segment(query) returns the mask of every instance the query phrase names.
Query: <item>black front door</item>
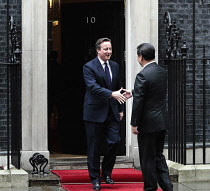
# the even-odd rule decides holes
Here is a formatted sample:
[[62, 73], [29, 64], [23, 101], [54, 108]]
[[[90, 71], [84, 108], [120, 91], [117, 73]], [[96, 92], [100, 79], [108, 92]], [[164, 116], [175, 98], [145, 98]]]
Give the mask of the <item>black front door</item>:
[[[63, 80], [63, 88], [61, 102], [61, 110], [59, 120], [59, 125], [62, 131], [62, 148], [64, 153], [85, 154], [86, 152], [86, 137], [83, 119], [83, 104], [85, 91], [85, 87], [82, 70], [85, 63], [95, 57], [95, 43], [98, 38], [107, 37], [112, 40], [113, 54], [111, 59], [119, 63], [121, 69], [122, 85], [124, 85], [124, 38], [124, 1], [110, 2], [112, 1], [107, 2], [103, 1], [104, 2], [77, 3], [61, 4], [61, 24], [62, 64], [63, 72], [62, 76]], [[119, 155], [125, 154], [125, 126], [123, 122], [122, 127], [122, 146]]]

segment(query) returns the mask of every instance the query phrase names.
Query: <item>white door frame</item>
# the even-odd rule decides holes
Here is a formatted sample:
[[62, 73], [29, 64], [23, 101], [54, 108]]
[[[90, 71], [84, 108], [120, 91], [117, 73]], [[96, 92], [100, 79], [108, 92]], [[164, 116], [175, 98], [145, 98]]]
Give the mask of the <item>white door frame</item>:
[[[47, 147], [48, 143], [47, 136], [48, 131], [47, 124], [47, 32], [48, 0], [22, 0], [22, 140], [21, 163], [21, 167], [26, 170], [32, 170], [32, 167], [29, 162], [29, 158], [35, 153], [38, 152], [49, 159], [49, 152]], [[137, 62], [136, 55], [136, 47], [143, 42], [149, 42], [153, 44], [158, 51], [158, 0], [125, 0], [126, 25], [126, 89], [132, 89], [136, 73], [142, 69]], [[138, 149], [136, 136], [132, 135], [130, 129], [130, 117], [132, 105], [132, 98], [127, 101], [126, 108], [126, 155], [134, 158], [135, 165], [139, 166], [138, 157]], [[47, 167], [49, 170], [49, 165]]]

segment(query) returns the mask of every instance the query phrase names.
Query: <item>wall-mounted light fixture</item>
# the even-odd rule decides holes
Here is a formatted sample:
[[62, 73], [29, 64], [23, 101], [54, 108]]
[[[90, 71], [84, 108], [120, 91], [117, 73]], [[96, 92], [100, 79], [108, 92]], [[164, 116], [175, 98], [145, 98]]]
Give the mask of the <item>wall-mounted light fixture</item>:
[[53, 22], [53, 26], [58, 26], [58, 22], [60, 21], [57, 20]]
[[51, 10], [53, 5], [53, 0], [49, 0], [49, 6]]

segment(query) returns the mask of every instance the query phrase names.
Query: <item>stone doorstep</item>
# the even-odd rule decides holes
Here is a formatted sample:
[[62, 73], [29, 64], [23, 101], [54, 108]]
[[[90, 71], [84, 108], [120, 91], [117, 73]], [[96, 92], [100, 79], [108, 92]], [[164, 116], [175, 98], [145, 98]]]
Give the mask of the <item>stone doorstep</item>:
[[[81, 163], [77, 164], [73, 164], [68, 162], [65, 162], [61, 164], [53, 164], [50, 166], [51, 170], [70, 170], [83, 169], [87, 169], [87, 164], [85, 163], [86, 164]], [[133, 163], [123, 163], [125, 164], [120, 163], [116, 163], [114, 167], [115, 168], [133, 168]]]
[[192, 182], [205, 181], [210, 181], [210, 166], [209, 164], [203, 165], [181, 165], [183, 164], [176, 163], [172, 161], [167, 161], [168, 167], [169, 167], [169, 171], [170, 175], [175, 176], [177, 176], [177, 182], [180, 183]]
[[29, 178], [28, 177], [28, 173], [22, 169], [17, 169], [13, 167], [9, 170], [0, 170], [0, 188], [11, 188], [9, 187], [17, 188], [21, 188], [28, 187]]
[[59, 186], [60, 184], [60, 177], [54, 174], [55, 173], [48, 172], [48, 174], [40, 174], [34, 175], [30, 173], [32, 172], [29, 172], [29, 187], [40, 186]]
[[[82, 157], [84, 158], [75, 158], [57, 159], [51, 159], [50, 164], [50, 169], [53, 170], [64, 170], [83, 169], [87, 169], [87, 161], [86, 157]], [[117, 156], [116, 162], [114, 168], [132, 168], [134, 167], [133, 160], [131, 157], [121, 156]], [[101, 160], [102, 162], [102, 158], [101, 156]]]

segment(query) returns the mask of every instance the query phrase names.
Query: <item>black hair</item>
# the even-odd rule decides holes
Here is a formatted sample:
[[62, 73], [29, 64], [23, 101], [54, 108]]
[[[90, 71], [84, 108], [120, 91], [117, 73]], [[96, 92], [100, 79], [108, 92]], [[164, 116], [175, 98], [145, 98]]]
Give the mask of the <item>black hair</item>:
[[154, 60], [155, 58], [155, 49], [153, 45], [149, 43], [144, 43], [140, 44], [137, 48], [137, 54], [138, 56], [142, 55], [143, 58], [148, 61], [150, 60]]

